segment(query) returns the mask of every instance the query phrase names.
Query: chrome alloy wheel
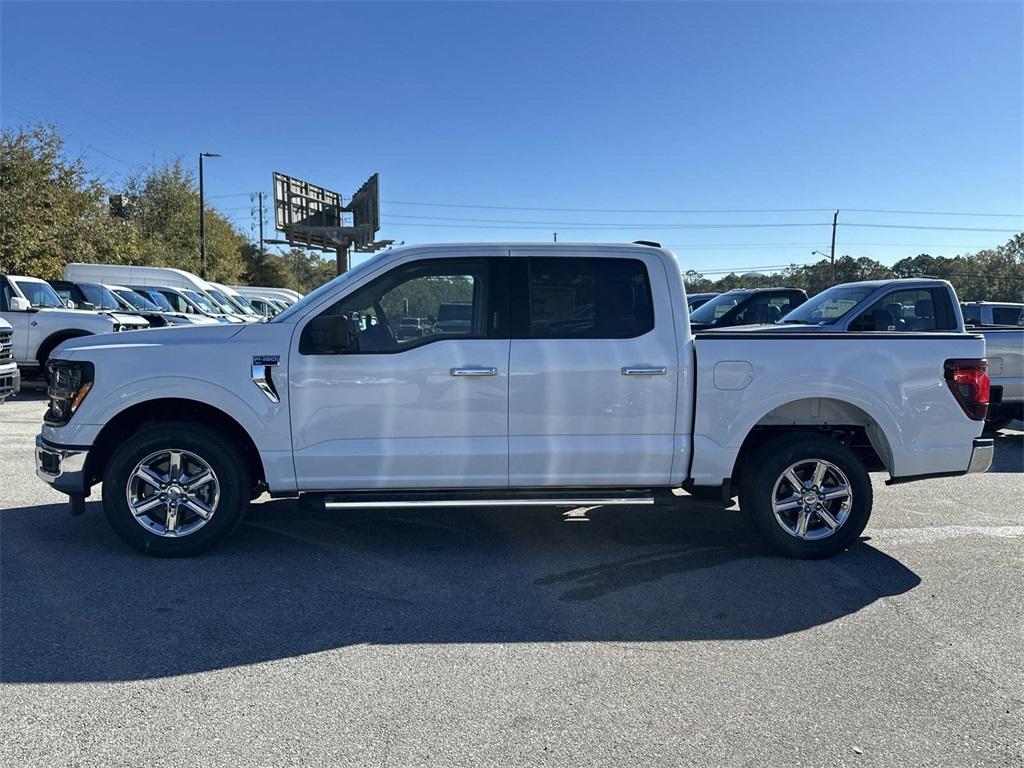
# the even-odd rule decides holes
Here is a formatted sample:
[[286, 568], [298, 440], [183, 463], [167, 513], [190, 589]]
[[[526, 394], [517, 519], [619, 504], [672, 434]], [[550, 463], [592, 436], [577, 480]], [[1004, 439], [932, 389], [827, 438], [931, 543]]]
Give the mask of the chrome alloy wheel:
[[788, 467], [775, 483], [772, 496], [772, 507], [776, 521], [790, 535], [802, 540], [820, 540], [832, 535], [847, 521], [852, 508], [853, 494], [849, 479], [837, 465], [822, 459], [804, 459]]
[[126, 489], [129, 508], [135, 520], [150, 532], [162, 537], [181, 537], [192, 533], [204, 526], [214, 515], [219, 501], [220, 489], [218, 478], [208, 463], [194, 453], [178, 449], [156, 451], [140, 461], [130, 475]]

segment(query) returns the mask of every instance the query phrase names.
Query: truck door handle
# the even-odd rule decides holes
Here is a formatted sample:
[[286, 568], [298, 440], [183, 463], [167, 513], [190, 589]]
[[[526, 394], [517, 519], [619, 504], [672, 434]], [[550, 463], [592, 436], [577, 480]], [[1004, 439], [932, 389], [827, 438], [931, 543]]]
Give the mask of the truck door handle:
[[450, 369], [450, 375], [454, 377], [470, 377], [493, 376], [497, 375], [497, 369], [494, 367], [461, 367]]
[[667, 371], [665, 366], [657, 367], [629, 366], [621, 368], [622, 375], [629, 376], [642, 376], [665, 375]]

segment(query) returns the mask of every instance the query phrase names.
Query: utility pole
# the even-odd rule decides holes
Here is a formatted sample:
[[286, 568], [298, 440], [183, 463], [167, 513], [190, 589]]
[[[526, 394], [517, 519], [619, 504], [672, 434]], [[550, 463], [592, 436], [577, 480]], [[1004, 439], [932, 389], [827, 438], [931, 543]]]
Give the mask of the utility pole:
[[832, 228], [831, 247], [830, 253], [831, 255], [831, 280], [834, 285], [836, 280], [835, 267], [835, 248], [837, 224], [839, 212], [837, 209], [833, 218]]
[[202, 272], [202, 279], [207, 280], [207, 263], [205, 243], [205, 222], [204, 199], [204, 158], [211, 157], [221, 157], [219, 153], [200, 152], [199, 155], [199, 223], [200, 245], [200, 252]]
[[349, 255], [348, 251], [349, 247], [349, 242], [346, 237], [337, 245], [336, 252], [336, 271], [339, 276], [349, 269]]
[[263, 205], [264, 197], [264, 192], [260, 191], [258, 194], [259, 206], [259, 252], [261, 256], [264, 252], [264, 209]]

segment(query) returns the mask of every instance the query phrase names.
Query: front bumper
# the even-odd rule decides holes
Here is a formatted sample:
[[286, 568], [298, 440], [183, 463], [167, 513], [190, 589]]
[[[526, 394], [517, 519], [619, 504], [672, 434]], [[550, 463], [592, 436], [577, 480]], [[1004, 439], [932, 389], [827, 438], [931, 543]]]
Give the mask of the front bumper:
[[11, 397], [19, 392], [21, 387], [21, 375], [17, 365], [5, 365], [0, 366], [0, 402], [3, 402], [7, 397]]
[[994, 453], [994, 440], [990, 438], [974, 438], [971, 458], [967, 469], [967, 473], [982, 473], [987, 471], [990, 467], [993, 461]]
[[71, 496], [89, 496], [90, 486], [85, 471], [85, 466], [88, 455], [88, 448], [60, 446], [49, 443], [40, 436], [37, 436], [35, 453], [36, 473], [39, 478], [56, 490]]

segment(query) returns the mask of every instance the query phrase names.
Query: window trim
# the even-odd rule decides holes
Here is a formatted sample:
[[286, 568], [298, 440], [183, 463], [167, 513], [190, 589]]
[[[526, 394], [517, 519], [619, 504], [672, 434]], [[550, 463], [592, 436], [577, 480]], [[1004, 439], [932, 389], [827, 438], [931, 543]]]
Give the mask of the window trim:
[[[298, 353], [303, 356], [336, 358], [355, 356], [400, 354], [438, 342], [455, 341], [505, 340], [509, 338], [509, 256], [468, 254], [464, 255], [445, 255], [405, 261], [395, 265], [335, 299], [318, 311], [309, 314], [303, 322], [298, 337]], [[304, 351], [303, 339], [307, 329], [315, 319], [330, 312], [338, 303], [388, 277], [398, 270], [417, 267], [436, 262], [451, 262], [456, 260], [484, 263], [487, 269], [485, 305], [486, 329], [485, 334], [464, 334], [434, 335], [419, 338], [400, 348], [391, 350], [326, 352]]]
[[[657, 326], [657, 319], [653, 286], [648, 265], [644, 259], [635, 256], [613, 255], [531, 255], [511, 257], [510, 279], [509, 283], [511, 292], [510, 303], [510, 337], [514, 340], [549, 341], [619, 341], [640, 338], [654, 331]], [[651, 304], [651, 326], [643, 332], [627, 336], [533, 336], [531, 316], [532, 307], [530, 287], [531, 269], [533, 262], [538, 259], [555, 260], [572, 260], [633, 262], [639, 265], [645, 277]]]

